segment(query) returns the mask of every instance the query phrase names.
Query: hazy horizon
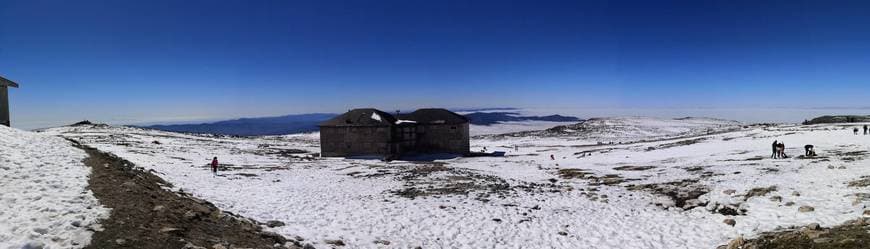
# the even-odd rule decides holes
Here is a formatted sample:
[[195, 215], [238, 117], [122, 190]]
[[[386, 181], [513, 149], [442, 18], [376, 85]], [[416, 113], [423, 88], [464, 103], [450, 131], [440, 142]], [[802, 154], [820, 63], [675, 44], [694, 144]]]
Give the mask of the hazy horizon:
[[[608, 117], [642, 116], [664, 118], [699, 117], [717, 118], [740, 121], [747, 123], [797, 123], [824, 115], [868, 115], [869, 107], [852, 108], [776, 108], [756, 109], [746, 108], [610, 108], [532, 108], [503, 107], [507, 108], [517, 108], [516, 112], [526, 115], [561, 115], [574, 116], [582, 119]], [[133, 125], [137, 126], [208, 123], [243, 118], [275, 117], [279, 116], [318, 113], [329, 113], [340, 114], [347, 110], [328, 112], [281, 113], [257, 115], [216, 116], [198, 117], [194, 116], [158, 117], [150, 119], [139, 117], [104, 119], [85, 118], [56, 121], [13, 123], [13, 127], [24, 129], [37, 129], [54, 127], [66, 125], [85, 120], [114, 125]], [[385, 111], [391, 111], [396, 108], [378, 108]], [[466, 109], [477, 109], [475, 108], [462, 108]], [[415, 108], [405, 108], [409, 110]]]

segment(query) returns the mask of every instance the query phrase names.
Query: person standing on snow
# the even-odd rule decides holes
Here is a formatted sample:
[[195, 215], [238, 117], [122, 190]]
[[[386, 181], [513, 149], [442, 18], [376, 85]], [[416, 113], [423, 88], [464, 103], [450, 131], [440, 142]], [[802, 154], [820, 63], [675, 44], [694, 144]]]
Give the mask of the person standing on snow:
[[778, 141], [775, 140], [772, 145], [772, 158], [775, 159], [777, 158], [778, 152], [777, 154], [777, 149]]
[[863, 126], [864, 135], [868, 135], [868, 126], [866, 125]]
[[219, 165], [217, 157], [214, 157], [211, 163], [211, 168], [214, 174], [216, 175], [217, 173], [218, 165]]

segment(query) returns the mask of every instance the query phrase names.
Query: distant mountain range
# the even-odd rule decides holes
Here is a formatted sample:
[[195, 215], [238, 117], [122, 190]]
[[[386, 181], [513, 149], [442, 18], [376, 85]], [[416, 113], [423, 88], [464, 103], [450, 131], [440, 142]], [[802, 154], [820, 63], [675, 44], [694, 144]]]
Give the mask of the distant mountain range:
[[304, 114], [280, 116], [276, 117], [246, 118], [209, 123], [193, 124], [161, 125], [153, 125], [143, 127], [153, 129], [176, 132], [205, 133], [246, 136], [269, 135], [280, 135], [316, 131], [318, 130], [317, 124], [337, 116], [337, 114], [323, 113], [315, 113], [311, 114]]
[[[314, 113], [312, 114], [304, 114], [280, 116], [276, 117], [246, 118], [208, 123], [140, 126], [140, 127], [175, 132], [203, 133], [248, 136], [271, 135], [281, 135], [297, 133], [317, 131], [319, 123], [330, 119], [338, 115], [329, 113]], [[557, 115], [543, 116], [522, 116], [515, 112], [473, 112], [465, 115], [473, 125], [490, 125], [502, 122], [533, 121], [578, 122], [583, 120], [573, 117]], [[466, 109], [465, 111], [471, 110], [480, 111], [489, 111], [497, 109]], [[511, 108], [499, 108], [496, 110], [514, 110]]]
[[490, 125], [502, 122], [534, 121], [568, 122], [578, 122], [583, 120], [576, 117], [556, 115], [542, 116], [522, 116], [518, 113], [514, 112], [476, 112], [463, 115], [470, 120], [471, 124], [478, 125]]

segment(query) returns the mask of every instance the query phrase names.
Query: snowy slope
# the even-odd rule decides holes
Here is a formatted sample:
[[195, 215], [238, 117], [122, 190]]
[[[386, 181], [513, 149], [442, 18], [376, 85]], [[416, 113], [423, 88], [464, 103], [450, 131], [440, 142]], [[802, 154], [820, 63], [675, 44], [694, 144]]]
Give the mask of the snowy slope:
[[69, 142], [57, 137], [47, 136], [0, 126], [0, 245], [1, 248], [80, 248], [90, 243], [92, 233], [89, 229], [99, 230], [98, 219], [108, 218], [109, 210], [100, 205], [90, 190], [86, 190], [90, 168], [84, 165], [82, 161], [86, 156], [84, 152], [71, 146]]
[[[870, 201], [870, 186], [848, 184], [870, 174], [867, 158], [870, 154], [870, 136], [856, 136], [842, 125], [743, 127], [736, 123], [710, 119], [667, 120], [640, 118], [620, 118], [584, 132], [569, 131], [550, 136], [524, 132], [513, 136], [484, 136], [472, 140], [472, 149], [506, 150], [508, 156], [461, 158], [429, 162], [379, 161], [308, 157], [319, 150], [316, 134], [253, 138], [197, 136], [122, 127], [62, 127], [45, 131], [75, 139], [125, 158], [160, 175], [178, 188], [215, 203], [220, 208], [262, 221], [280, 220], [288, 225], [272, 229], [291, 238], [298, 235], [318, 248], [330, 248], [327, 240], [341, 240], [351, 248], [532, 248], [712, 248], [740, 235], [749, 237], [764, 231], [816, 222], [829, 227], [860, 216]], [[801, 155], [803, 144], [815, 144], [819, 158], [769, 159], [772, 140], [785, 141], [789, 155]], [[218, 156], [226, 170], [214, 177], [207, 168], [210, 157]], [[623, 139], [634, 143], [596, 145], [600, 138]], [[814, 212], [799, 212], [801, 206], [813, 206]], [[735, 219], [734, 227], [723, 223], [724, 219]]]

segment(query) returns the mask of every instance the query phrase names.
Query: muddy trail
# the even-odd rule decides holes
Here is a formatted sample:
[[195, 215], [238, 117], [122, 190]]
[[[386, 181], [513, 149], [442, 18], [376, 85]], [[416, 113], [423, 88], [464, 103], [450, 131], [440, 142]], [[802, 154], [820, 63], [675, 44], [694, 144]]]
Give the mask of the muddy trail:
[[73, 142], [76, 146], [86, 151], [89, 156], [84, 162], [93, 169], [89, 181], [90, 189], [103, 205], [112, 209], [110, 217], [106, 220], [101, 221], [102, 230], [94, 233], [89, 248], [152, 248], [156, 249], [173, 248], [300, 248], [279, 235], [262, 229], [258, 222], [220, 210], [211, 203], [162, 188], [171, 185], [152, 174], [138, 169], [131, 163], [115, 156]]

